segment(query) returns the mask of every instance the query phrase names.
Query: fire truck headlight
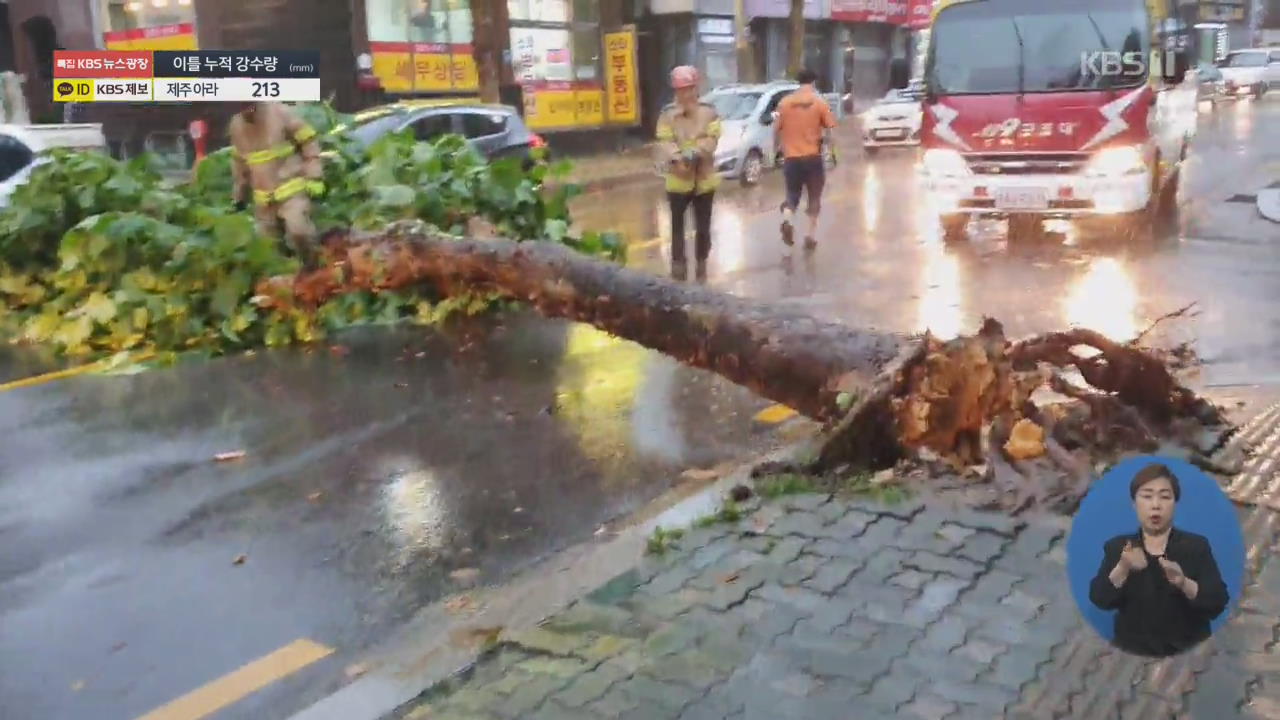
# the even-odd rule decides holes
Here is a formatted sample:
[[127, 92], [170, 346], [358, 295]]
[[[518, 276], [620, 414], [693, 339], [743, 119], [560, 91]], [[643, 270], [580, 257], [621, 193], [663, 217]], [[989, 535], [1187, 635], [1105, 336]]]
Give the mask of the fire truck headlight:
[[1102, 150], [1093, 157], [1088, 166], [1086, 173], [1091, 176], [1102, 177], [1113, 177], [1140, 174], [1146, 170], [1146, 163], [1143, 153], [1137, 146], [1120, 146]]
[[924, 152], [922, 160], [923, 169], [926, 174], [934, 176], [942, 176], [957, 177], [970, 175], [971, 171], [962, 155], [956, 150], [941, 148], [931, 148]]

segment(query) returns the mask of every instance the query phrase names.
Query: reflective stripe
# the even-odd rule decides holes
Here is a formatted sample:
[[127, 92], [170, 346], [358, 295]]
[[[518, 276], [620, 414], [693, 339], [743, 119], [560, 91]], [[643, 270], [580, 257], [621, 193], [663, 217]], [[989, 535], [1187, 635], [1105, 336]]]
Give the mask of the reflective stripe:
[[666, 178], [666, 188], [667, 192], [682, 193], [692, 192], [695, 188], [695, 181], [678, 178], [670, 174]]
[[659, 126], [656, 131], [655, 138], [658, 140], [669, 141], [674, 139], [674, 130], [669, 126]]
[[286, 143], [267, 149], [253, 152], [244, 157], [245, 161], [250, 165], [257, 165], [262, 164], [287, 157], [295, 152], [295, 147], [290, 143]]
[[721, 183], [721, 179], [717, 174], [697, 181], [682, 179], [668, 174], [665, 179], [665, 188], [667, 192], [678, 193], [693, 193], [701, 195], [716, 190]]
[[305, 143], [313, 138], [317, 135], [316, 131], [309, 125], [305, 125], [294, 133], [294, 138], [297, 143]]
[[255, 204], [265, 205], [275, 202], [281, 202], [301, 192], [305, 191], [313, 195], [322, 193], [325, 187], [323, 182], [311, 180], [301, 177], [296, 177], [283, 182], [273, 190], [253, 190]]

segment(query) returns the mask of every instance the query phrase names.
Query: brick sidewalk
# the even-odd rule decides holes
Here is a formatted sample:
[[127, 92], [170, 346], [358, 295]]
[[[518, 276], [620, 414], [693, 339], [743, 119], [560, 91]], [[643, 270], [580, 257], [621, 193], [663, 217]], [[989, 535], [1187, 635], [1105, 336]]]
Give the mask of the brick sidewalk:
[[[468, 718], [479, 720], [614, 718], [747, 720], [920, 718], [932, 720], [974, 718], [1280, 718], [1280, 656], [1273, 651], [1280, 634], [1280, 563], [1269, 559], [1277, 540], [1275, 511], [1245, 508], [1241, 512], [1254, 563], [1243, 603], [1227, 626], [1193, 653], [1163, 661], [1145, 661], [1113, 651], [1079, 616], [1065, 579], [1065, 518], [1047, 518], [1024, 522], [993, 514], [934, 509], [916, 500], [894, 505], [808, 493], [763, 503], [739, 520], [691, 530], [667, 553], [645, 559], [532, 631], [503, 638], [468, 674], [434, 690], [396, 715], [400, 718]], [[1238, 436], [1280, 450], [1280, 411], [1273, 407]], [[1236, 490], [1271, 493], [1268, 453], [1258, 453]]]

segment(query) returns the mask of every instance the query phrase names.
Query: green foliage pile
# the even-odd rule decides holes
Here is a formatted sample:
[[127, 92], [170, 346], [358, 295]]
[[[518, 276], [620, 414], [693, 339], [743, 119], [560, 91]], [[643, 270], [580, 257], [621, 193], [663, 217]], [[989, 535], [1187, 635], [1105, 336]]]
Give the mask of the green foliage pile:
[[[70, 356], [95, 356], [142, 350], [163, 354], [194, 351], [216, 354], [255, 347], [317, 341], [328, 332], [355, 324], [398, 321], [435, 322], [451, 312], [483, 312], [493, 299], [480, 297], [439, 299], [418, 292], [355, 293], [336, 298], [312, 313], [285, 309], [263, 310], [252, 301], [258, 280], [298, 270], [280, 242], [257, 235], [250, 212], [237, 212], [232, 204], [229, 150], [213, 153], [198, 166], [190, 183], [167, 183], [147, 156], [121, 163], [102, 154], [58, 150], [14, 193], [0, 220], [0, 331], [18, 341], [50, 344]], [[539, 162], [527, 169], [516, 159], [487, 163], [459, 137], [449, 135], [432, 144], [420, 143], [407, 134], [389, 135], [363, 150], [342, 132], [328, 132], [350, 121], [323, 104], [296, 108], [323, 136], [327, 195], [313, 204], [313, 218], [321, 232], [333, 228], [376, 229], [399, 219], [420, 219], [448, 233], [462, 235], [468, 217], [482, 216], [511, 240], [562, 242], [589, 253], [618, 257], [621, 249], [615, 238], [594, 234], [570, 236], [568, 203], [577, 189], [559, 182], [569, 168]]]

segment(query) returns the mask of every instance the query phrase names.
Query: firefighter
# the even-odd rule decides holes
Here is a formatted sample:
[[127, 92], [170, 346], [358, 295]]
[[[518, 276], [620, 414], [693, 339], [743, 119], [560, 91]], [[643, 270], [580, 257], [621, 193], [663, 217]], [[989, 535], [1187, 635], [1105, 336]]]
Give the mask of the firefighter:
[[663, 171], [671, 216], [671, 236], [672, 276], [681, 280], [687, 279], [687, 268], [684, 229], [685, 212], [692, 205], [695, 221], [695, 248], [698, 280], [705, 280], [707, 259], [711, 248], [711, 220], [714, 197], [720, 178], [714, 166], [714, 155], [721, 132], [721, 123], [714, 106], [700, 101], [698, 94], [699, 73], [693, 66], [679, 66], [671, 72], [670, 81], [676, 97], [675, 102], [662, 112], [658, 120], [656, 133], [658, 162]]
[[324, 193], [322, 160], [316, 131], [278, 102], [247, 103], [232, 120], [230, 128], [233, 162], [233, 196], [239, 209], [244, 209], [251, 199], [259, 232], [271, 237], [279, 237], [282, 224], [286, 241], [301, 260], [305, 269], [318, 269], [320, 257], [316, 242], [316, 231], [310, 217], [311, 198]]

